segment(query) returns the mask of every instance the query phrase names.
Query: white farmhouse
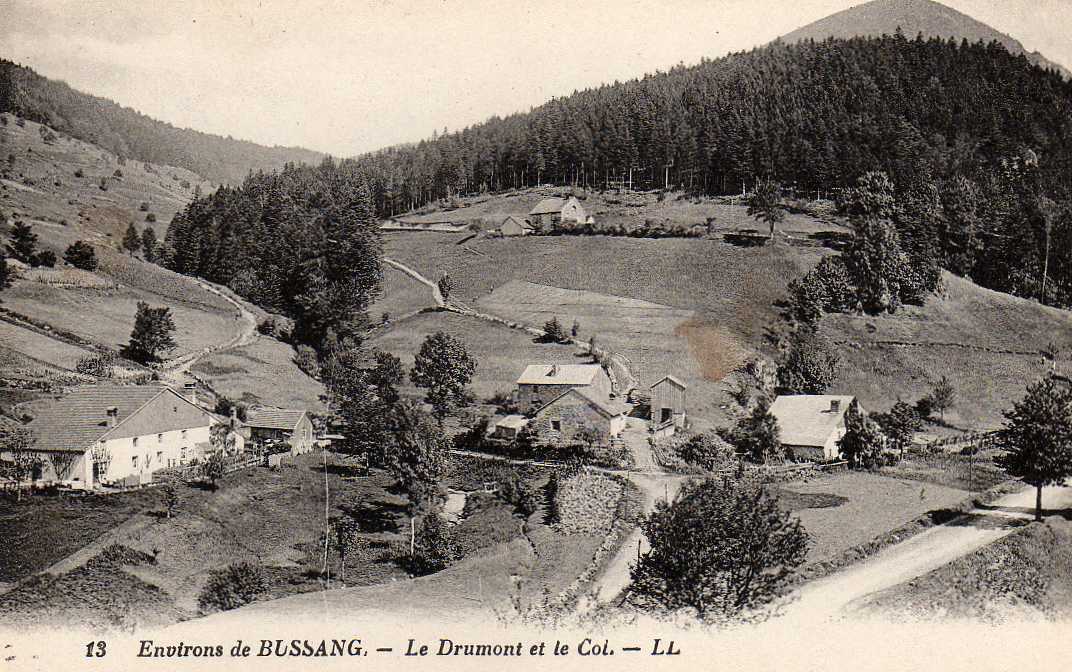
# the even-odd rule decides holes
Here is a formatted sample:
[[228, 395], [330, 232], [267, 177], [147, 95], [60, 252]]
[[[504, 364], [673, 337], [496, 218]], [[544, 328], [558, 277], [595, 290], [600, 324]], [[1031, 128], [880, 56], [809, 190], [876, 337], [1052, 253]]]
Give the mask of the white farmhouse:
[[[113, 386], [83, 386], [41, 409], [28, 426], [35, 438], [30, 450], [41, 454], [40, 467], [33, 479], [63, 483], [75, 488], [90, 490], [103, 485], [132, 485], [150, 481], [154, 471], [187, 463], [212, 450], [210, 434], [212, 425], [233, 421], [215, 415], [198, 405], [195, 398], [188, 398], [167, 387], [153, 386]], [[235, 432], [235, 451], [242, 452], [245, 439]]]
[[857, 404], [856, 397], [847, 395], [781, 395], [775, 400], [769, 411], [777, 421], [780, 431], [781, 442], [789, 455], [795, 458], [820, 461], [836, 459], [839, 455], [838, 442], [846, 432], [845, 415], [849, 408]]

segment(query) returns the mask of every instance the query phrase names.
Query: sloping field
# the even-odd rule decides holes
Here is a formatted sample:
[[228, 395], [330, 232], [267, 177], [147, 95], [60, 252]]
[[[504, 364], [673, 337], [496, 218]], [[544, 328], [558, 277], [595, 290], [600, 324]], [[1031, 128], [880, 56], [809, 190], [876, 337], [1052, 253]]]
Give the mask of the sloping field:
[[[1046, 373], [1051, 364], [1042, 361], [1040, 352], [1049, 342], [1068, 343], [1072, 335], [1072, 317], [1068, 312], [1041, 306], [1033, 302], [978, 287], [968, 281], [946, 273], [944, 296], [932, 298], [924, 307], [907, 306], [894, 315], [871, 316], [829, 315], [823, 320], [822, 333], [845, 344], [840, 350], [844, 362], [837, 384], [840, 389], [851, 390], [869, 410], [885, 410], [900, 398], [912, 402], [927, 393], [944, 374], [952, 381], [958, 392], [958, 403], [945, 414], [945, 420], [955, 428], [989, 429], [1001, 426], [1001, 411], [1023, 396], [1026, 385]], [[1066, 351], [1059, 356], [1058, 369], [1067, 372], [1070, 353]]]
[[379, 323], [385, 314], [395, 320], [425, 308], [434, 307], [435, 303], [431, 289], [427, 286], [395, 268], [384, 264], [383, 268], [384, 276], [381, 296], [369, 307], [368, 314], [373, 323]]
[[414, 357], [424, 339], [437, 331], [442, 331], [461, 340], [478, 364], [472, 384], [473, 391], [480, 401], [500, 392], [509, 392], [515, 388], [515, 382], [527, 363], [587, 363], [591, 360], [587, 356], [579, 357], [577, 347], [535, 343], [532, 336], [521, 331], [473, 318], [445, 312], [435, 312], [416, 316], [377, 334], [369, 341], [369, 345], [392, 353], [400, 358], [406, 371], [412, 368]]
[[195, 363], [191, 370], [210, 384], [216, 392], [235, 400], [258, 401], [267, 405], [320, 411], [325, 408], [319, 397], [324, 391], [323, 386], [300, 370], [293, 362], [295, 352], [291, 346], [265, 336], [258, 336], [253, 343], [226, 351], [213, 353]]
[[126, 345], [133, 327], [138, 301], [145, 301], [154, 306], [166, 305], [171, 309], [176, 328], [175, 338], [178, 348], [169, 355], [173, 357], [225, 342], [240, 333], [240, 322], [236, 320], [234, 311], [208, 310], [202, 305], [183, 302], [127, 287], [114, 292], [75, 288], [62, 288], [39, 283], [19, 282], [4, 292], [4, 306], [8, 309], [91, 341], [115, 348]]
[[713, 403], [720, 391], [716, 383], [742, 363], [746, 355], [733, 336], [715, 325], [696, 319], [694, 311], [674, 308], [644, 301], [579, 290], [564, 289], [515, 280], [507, 283], [479, 300], [476, 306], [483, 311], [539, 327], [554, 316], [567, 330], [577, 321], [580, 327], [577, 337], [586, 340], [595, 334], [598, 346], [626, 356], [642, 390], [669, 373], [683, 379], [689, 386], [689, 411], [695, 417], [709, 417], [718, 410]]
[[34, 331], [0, 320], [0, 341], [7, 347], [17, 352], [65, 369], [73, 370], [81, 358], [92, 354], [88, 350], [49, 337]]

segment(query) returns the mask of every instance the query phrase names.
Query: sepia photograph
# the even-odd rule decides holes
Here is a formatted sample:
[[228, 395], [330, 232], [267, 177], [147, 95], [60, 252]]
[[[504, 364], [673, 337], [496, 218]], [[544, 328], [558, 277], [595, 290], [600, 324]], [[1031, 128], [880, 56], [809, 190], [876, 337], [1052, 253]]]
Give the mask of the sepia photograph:
[[591, 2], [500, 0], [0, 0], [0, 670], [527, 670], [1051, 670], [1072, 660], [1072, 108], [1072, 0], [597, 0]]

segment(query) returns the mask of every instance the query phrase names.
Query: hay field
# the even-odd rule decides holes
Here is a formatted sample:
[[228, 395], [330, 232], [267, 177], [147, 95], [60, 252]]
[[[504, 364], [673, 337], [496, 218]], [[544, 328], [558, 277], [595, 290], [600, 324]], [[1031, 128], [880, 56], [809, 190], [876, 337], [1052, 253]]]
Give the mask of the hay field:
[[554, 316], [568, 330], [576, 320], [580, 327], [577, 337], [585, 340], [595, 334], [599, 346], [626, 356], [642, 390], [669, 373], [689, 384], [689, 411], [695, 417], [710, 417], [718, 411], [715, 401], [723, 396], [718, 381], [742, 364], [748, 353], [732, 335], [715, 324], [698, 319], [695, 312], [638, 300], [586, 291], [564, 289], [520, 281], [511, 281], [478, 300], [477, 307], [483, 311], [539, 327]]

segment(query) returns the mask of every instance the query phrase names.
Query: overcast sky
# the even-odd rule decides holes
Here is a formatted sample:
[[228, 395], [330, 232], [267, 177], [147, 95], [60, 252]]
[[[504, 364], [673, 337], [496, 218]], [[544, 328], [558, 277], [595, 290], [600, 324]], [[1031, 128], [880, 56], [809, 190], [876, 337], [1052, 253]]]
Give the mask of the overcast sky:
[[[39, 73], [177, 125], [268, 144], [300, 145], [342, 156], [427, 137], [435, 130], [456, 130], [494, 115], [520, 111], [579, 89], [763, 44], [798, 27], [855, 4], [860, 0], [509, 0], [261, 0], [107, 0], [0, 0], [0, 56], [30, 66]], [[947, 4], [1019, 39], [1028, 48], [1072, 69], [1071, 0], [947, 0]]]

